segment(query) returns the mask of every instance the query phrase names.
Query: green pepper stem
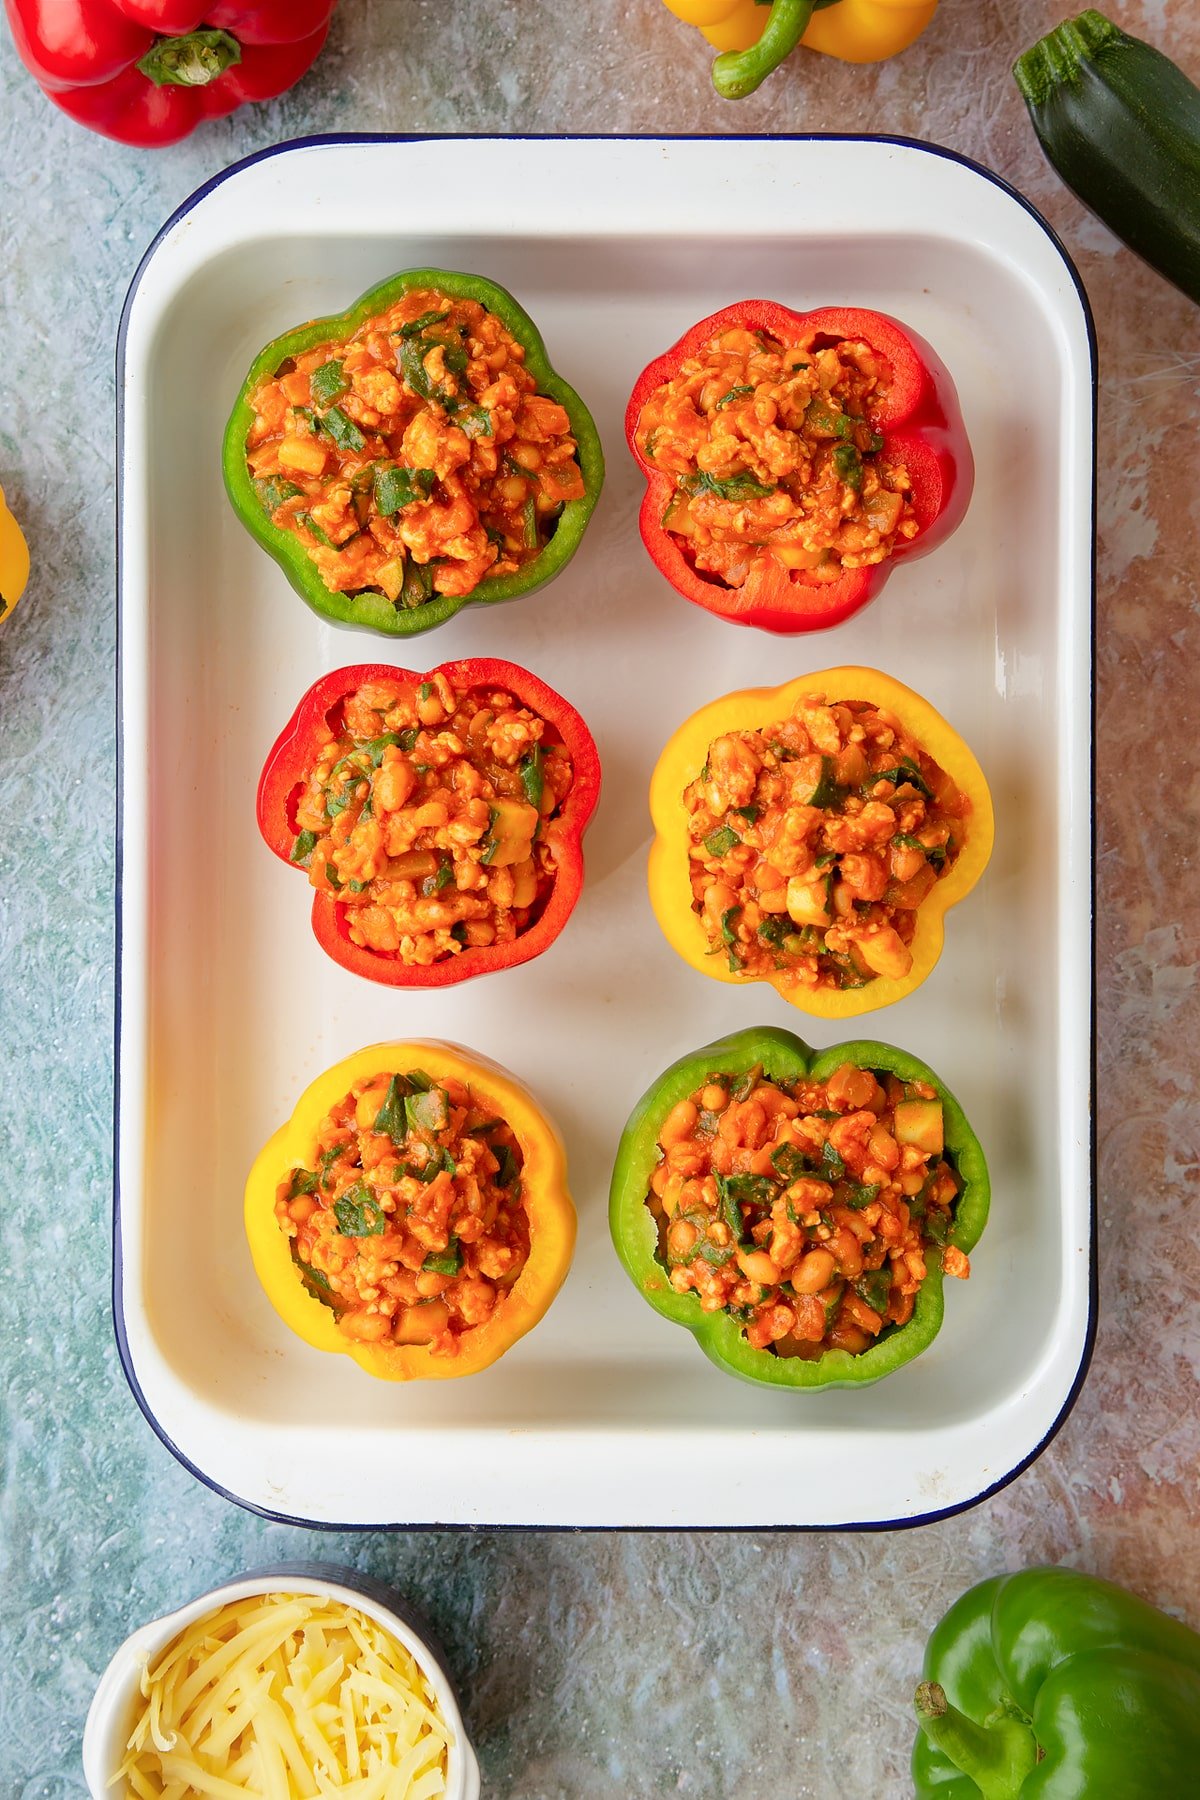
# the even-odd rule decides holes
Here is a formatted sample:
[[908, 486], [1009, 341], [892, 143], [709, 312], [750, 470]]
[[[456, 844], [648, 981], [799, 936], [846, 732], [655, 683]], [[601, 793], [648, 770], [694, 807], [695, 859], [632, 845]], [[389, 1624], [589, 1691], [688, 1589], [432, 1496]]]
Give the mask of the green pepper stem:
[[1017, 1800], [1025, 1780], [1037, 1762], [1037, 1744], [1030, 1729], [1015, 1718], [1001, 1716], [982, 1726], [951, 1705], [940, 1683], [922, 1681], [915, 1690], [914, 1703], [918, 1723], [929, 1738], [957, 1768], [975, 1782], [985, 1800]]
[[1014, 78], [1027, 104], [1032, 107], [1044, 105], [1057, 87], [1081, 81], [1084, 63], [1092, 59], [1098, 50], [1124, 36], [1120, 29], [1097, 10], [1089, 9], [1072, 21], [1067, 21], [1050, 31], [1019, 58], [1013, 68]]
[[172, 85], [199, 87], [208, 85], [217, 79], [230, 67], [240, 62], [242, 57], [241, 47], [231, 33], [218, 29], [201, 29], [185, 35], [160, 38], [137, 63], [138, 69], [157, 87]]
[[740, 99], [752, 93], [762, 82], [794, 49], [807, 28], [814, 10], [814, 0], [772, 0], [771, 10], [762, 34], [757, 43], [742, 51], [724, 53], [715, 60], [712, 72], [713, 86], [724, 99]]

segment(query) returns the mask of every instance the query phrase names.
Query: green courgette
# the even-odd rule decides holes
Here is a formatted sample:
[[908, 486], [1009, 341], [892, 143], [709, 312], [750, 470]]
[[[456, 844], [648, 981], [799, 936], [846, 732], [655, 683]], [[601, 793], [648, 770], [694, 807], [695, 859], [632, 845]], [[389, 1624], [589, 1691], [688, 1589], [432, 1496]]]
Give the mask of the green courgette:
[[1016, 62], [1013, 72], [1046, 155], [1070, 188], [1129, 246], [1200, 305], [1200, 91], [1170, 59], [1150, 45], [1125, 33], [1098, 11], [1089, 10], [1051, 31]]

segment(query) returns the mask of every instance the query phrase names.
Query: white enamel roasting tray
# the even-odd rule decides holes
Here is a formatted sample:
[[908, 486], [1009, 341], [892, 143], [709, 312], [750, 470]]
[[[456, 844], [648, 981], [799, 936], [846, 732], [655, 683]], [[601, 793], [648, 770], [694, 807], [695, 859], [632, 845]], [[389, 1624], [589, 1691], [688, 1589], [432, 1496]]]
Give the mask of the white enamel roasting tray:
[[[119, 1082], [114, 1301], [120, 1349], [133, 1391], [158, 1433], [201, 1479], [250, 1508], [312, 1524], [768, 1527], [900, 1525], [967, 1507], [1014, 1476], [1054, 1434], [1081, 1383], [1094, 1329], [1091, 1072], [1093, 352], [1087, 307], [1072, 268], [1039, 218], [996, 179], [945, 152], [893, 139], [710, 140], [320, 140], [267, 151], [210, 182], [168, 223], [146, 256], [127, 301], [120, 344], [121, 800]], [[648, 1082], [684, 1051], [751, 1023], [785, 1024], [822, 1046], [846, 1035], [881, 1036], [926, 1058], [959, 1096], [991, 1160], [994, 1205], [967, 1284], [948, 1283], [946, 1323], [927, 1354], [875, 1387], [806, 1396], [759, 1391], [725, 1376], [634, 1292], [608, 1242], [605, 1193], [621, 1124]], [[419, 264], [482, 273], [511, 288], [541, 327], [554, 363], [593, 409], [609, 456], [608, 485], [579, 555], [553, 586], [504, 608], [472, 609], [408, 645], [325, 624], [308, 610], [230, 511], [218, 461], [223, 423], [253, 354], [283, 329], [347, 305], [382, 277]], [[875, 665], [920, 690], [968, 737], [997, 803], [996, 855], [980, 886], [950, 917], [942, 962], [916, 995], [843, 1031], [807, 1020], [762, 984], [735, 990], [692, 973], [660, 938], [646, 899], [647, 779], [662, 744], [681, 719], [719, 693], [852, 661]], [[958, 534], [926, 559], [897, 569], [880, 598], [845, 626], [788, 640], [730, 626], [679, 599], [648, 561], [635, 526], [641, 482], [622, 442], [621, 415], [637, 372], [699, 317], [749, 295], [804, 307], [843, 302], [892, 312], [934, 344], [956, 379], [978, 467], [973, 504]], [[523, 968], [436, 994], [397, 993], [359, 980], [326, 960], [310, 932], [307, 890], [259, 841], [253, 795], [263, 757], [306, 686], [333, 666], [379, 659], [418, 669], [468, 655], [500, 655], [532, 668], [580, 708], [599, 742], [605, 780], [580, 907], [551, 951]], [[528, 1083], [563, 1128], [581, 1223], [574, 1268], [545, 1321], [484, 1375], [403, 1389], [304, 1346], [279, 1322], [256, 1282], [242, 1233], [242, 1185], [253, 1156], [315, 1073], [362, 1045], [401, 1035], [447, 1037], [495, 1057]]]

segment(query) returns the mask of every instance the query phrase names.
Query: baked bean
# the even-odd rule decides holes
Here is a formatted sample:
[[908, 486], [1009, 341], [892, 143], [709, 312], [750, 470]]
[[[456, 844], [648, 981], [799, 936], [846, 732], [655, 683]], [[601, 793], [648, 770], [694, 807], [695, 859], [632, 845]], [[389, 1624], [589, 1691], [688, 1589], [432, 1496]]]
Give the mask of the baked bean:
[[797, 1293], [816, 1294], [826, 1287], [834, 1274], [836, 1265], [834, 1255], [826, 1248], [820, 1248], [809, 1251], [793, 1269], [790, 1279], [793, 1287]]
[[659, 1133], [659, 1143], [667, 1150], [674, 1144], [690, 1136], [698, 1118], [698, 1109], [695, 1103], [688, 1098], [677, 1103], [667, 1116]]

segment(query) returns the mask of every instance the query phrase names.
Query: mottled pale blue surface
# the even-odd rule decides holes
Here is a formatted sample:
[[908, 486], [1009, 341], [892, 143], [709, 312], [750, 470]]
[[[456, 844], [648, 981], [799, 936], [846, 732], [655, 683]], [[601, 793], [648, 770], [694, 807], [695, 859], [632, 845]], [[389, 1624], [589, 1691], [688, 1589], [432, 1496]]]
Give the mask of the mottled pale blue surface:
[[[529, 1800], [594, 1800], [676, 1793], [719, 1800], [902, 1796], [911, 1734], [906, 1706], [927, 1625], [972, 1579], [1034, 1559], [1061, 1559], [1123, 1579], [1200, 1622], [1196, 1484], [1200, 1277], [1193, 1216], [1200, 1154], [1195, 841], [1199, 506], [1194, 478], [1200, 313], [1141, 268], [1061, 190], [1040, 159], [1006, 70], [1015, 54], [1067, 11], [1061, 0], [950, 0], [918, 49], [875, 72], [807, 58], [739, 109], [710, 98], [703, 47], [654, 0], [525, 1], [343, 0], [326, 56], [297, 93], [152, 155], [92, 138], [48, 106], [0, 40], [0, 300], [0, 479], [27, 526], [37, 571], [17, 614], [0, 632], [0, 1099], [3, 1379], [0, 1407], [0, 1794], [34, 1800], [82, 1793], [79, 1733], [97, 1673], [128, 1628], [245, 1566], [296, 1555], [348, 1561], [392, 1579], [434, 1620], [460, 1677], [489, 1792]], [[248, 151], [305, 132], [388, 130], [662, 131], [881, 130], [935, 138], [993, 165], [1046, 209], [1079, 260], [1097, 312], [1103, 366], [1100, 515], [1101, 1228], [1103, 1321], [1094, 1371], [1072, 1419], [1043, 1459], [997, 1499], [958, 1520], [906, 1534], [868, 1536], [335, 1535], [270, 1526], [200, 1488], [151, 1434], [127, 1390], [114, 1349], [109, 1310], [114, 778], [113, 347], [121, 301], [138, 259], [159, 224], [201, 181]], [[1175, 0], [1111, 0], [1108, 11], [1200, 73], [1200, 29]]]

